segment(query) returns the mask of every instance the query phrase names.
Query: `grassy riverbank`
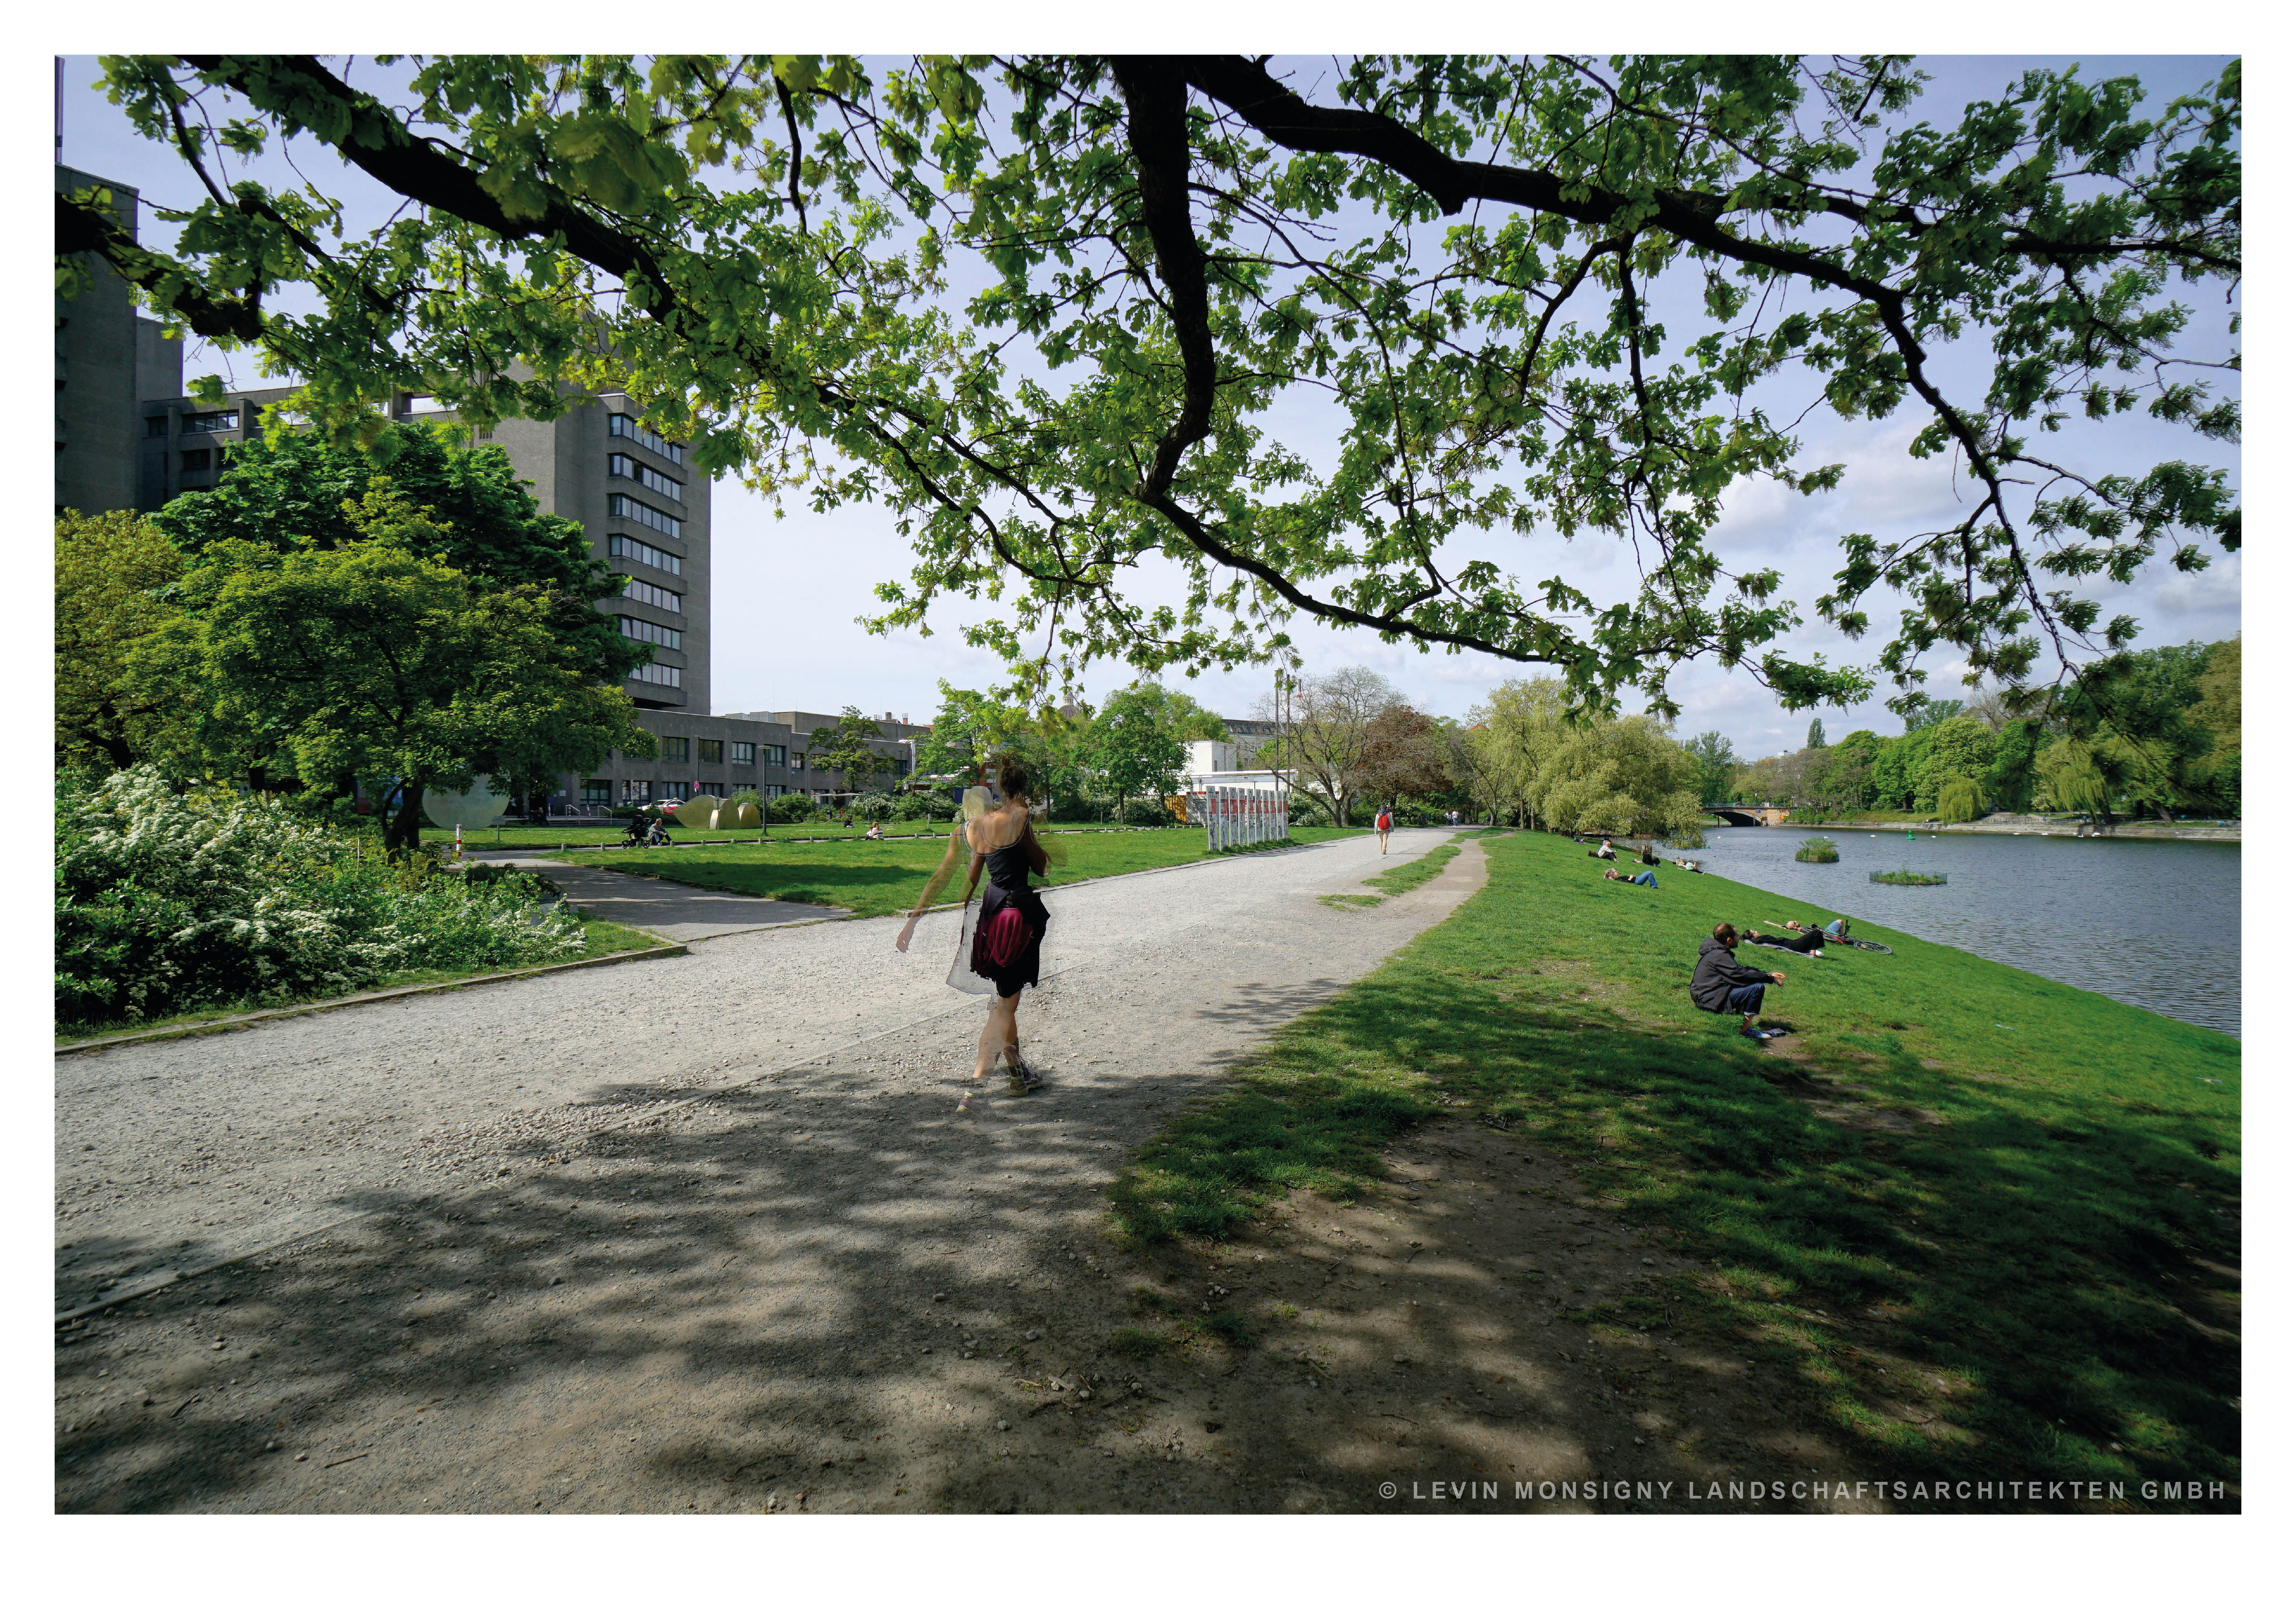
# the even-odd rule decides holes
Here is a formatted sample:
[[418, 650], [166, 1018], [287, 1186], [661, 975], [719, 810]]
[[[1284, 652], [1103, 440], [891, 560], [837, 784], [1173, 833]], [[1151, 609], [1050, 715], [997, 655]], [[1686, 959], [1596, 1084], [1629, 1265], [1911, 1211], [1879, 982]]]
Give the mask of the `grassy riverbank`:
[[[913, 906], [947, 849], [947, 830], [937, 841], [752, 844], [677, 847], [611, 854], [568, 853], [569, 861], [791, 902], [846, 907], [865, 917], [894, 915]], [[1207, 853], [1201, 829], [1175, 828], [1129, 832], [1062, 833], [1056, 840], [1064, 857], [1041, 883], [1047, 887], [1204, 860], [1226, 853]], [[1292, 832], [1294, 843], [1365, 835], [1361, 829], [1299, 828]], [[947, 898], [953, 901], [963, 889], [961, 870], [951, 883]]]
[[1219, 1100], [1184, 1116], [1145, 1148], [1115, 1190], [1116, 1221], [1138, 1239], [1228, 1231], [1287, 1187], [1349, 1194], [1395, 1136], [1439, 1111], [1464, 1112], [1561, 1153], [1598, 1204], [1704, 1266], [1584, 1311], [1590, 1323], [1710, 1335], [1774, 1360], [1875, 1471], [1929, 1479], [2238, 1480], [2239, 1062], [2237, 1040], [1890, 931], [1863, 930], [1897, 952], [1808, 959], [1748, 948], [1745, 960], [1789, 973], [1767, 1011], [1793, 1030], [1767, 1053], [1686, 1000], [1698, 942], [1718, 919], [1746, 926], [1818, 910], [1715, 876], [1661, 870], [1657, 891], [1606, 882], [1579, 847], [1545, 834], [1491, 840], [1488, 886], [1371, 977], [1285, 1029]]

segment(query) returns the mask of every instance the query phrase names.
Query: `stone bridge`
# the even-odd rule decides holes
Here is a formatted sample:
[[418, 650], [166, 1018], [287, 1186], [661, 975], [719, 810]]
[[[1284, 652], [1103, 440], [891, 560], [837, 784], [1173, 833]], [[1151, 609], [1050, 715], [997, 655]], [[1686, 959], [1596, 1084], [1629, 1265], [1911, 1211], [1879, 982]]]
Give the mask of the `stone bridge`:
[[1780, 826], [1786, 823], [1791, 808], [1766, 805], [1716, 804], [1702, 808], [1706, 813], [1721, 817], [1734, 826]]

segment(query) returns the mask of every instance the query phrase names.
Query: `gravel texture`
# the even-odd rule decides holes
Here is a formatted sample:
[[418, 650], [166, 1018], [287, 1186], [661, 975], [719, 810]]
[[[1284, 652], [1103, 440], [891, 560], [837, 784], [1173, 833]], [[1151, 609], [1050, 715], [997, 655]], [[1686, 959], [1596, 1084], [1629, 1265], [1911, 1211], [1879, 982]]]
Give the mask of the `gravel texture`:
[[472, 859], [476, 865], [528, 869], [545, 874], [570, 903], [611, 923], [645, 930], [672, 941], [687, 942], [768, 927], [815, 923], [849, 916], [849, 909], [794, 903], [682, 884], [673, 881], [529, 856]]
[[[1022, 1039], [1048, 1086], [1025, 1099], [985, 1090], [960, 1111], [982, 1005], [946, 988], [954, 917], [929, 920], [907, 956], [890, 952], [895, 921], [844, 922], [701, 939], [687, 956], [324, 1013], [238, 1032], [67, 1058], [57, 1070], [58, 1308], [111, 1287], [273, 1246], [254, 1263], [208, 1274], [59, 1331], [59, 1506], [72, 1509], [671, 1509], [763, 1501], [792, 1469], [865, 1454], [915, 1470], [951, 1437], [1012, 1416], [997, 1373], [1085, 1358], [1059, 1329], [1078, 1257], [1106, 1253], [1100, 1193], [1130, 1147], [1276, 1026], [1369, 970], [1480, 882], [1478, 845], [1423, 889], [1362, 914], [1336, 915], [1316, 898], [1439, 844], [1429, 831], [1317, 846], [1086, 883], [1054, 892], [1043, 987], [1022, 1002]], [[947, 1461], [931, 1494], [953, 1504]]]

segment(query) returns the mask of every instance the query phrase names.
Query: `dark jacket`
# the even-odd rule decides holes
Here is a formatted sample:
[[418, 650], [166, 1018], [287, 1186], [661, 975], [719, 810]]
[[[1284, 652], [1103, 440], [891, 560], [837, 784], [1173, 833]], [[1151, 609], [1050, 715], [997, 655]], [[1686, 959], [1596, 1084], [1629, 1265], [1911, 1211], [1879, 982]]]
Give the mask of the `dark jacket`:
[[1768, 981], [1770, 974], [1738, 964], [1733, 952], [1710, 936], [1702, 945], [1691, 988], [1691, 998], [1697, 1007], [1713, 1013], [1724, 1013], [1729, 991], [1738, 988]]

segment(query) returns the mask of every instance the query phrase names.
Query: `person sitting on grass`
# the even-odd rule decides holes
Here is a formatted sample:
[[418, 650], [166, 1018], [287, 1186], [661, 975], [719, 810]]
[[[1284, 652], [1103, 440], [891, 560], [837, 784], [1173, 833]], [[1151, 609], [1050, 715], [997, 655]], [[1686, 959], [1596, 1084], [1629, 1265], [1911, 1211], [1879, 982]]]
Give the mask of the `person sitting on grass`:
[[881, 822], [873, 820], [868, 826], [864, 838], [882, 841], [883, 837]]
[[1622, 874], [1614, 868], [1606, 869], [1604, 879], [1619, 881], [1630, 884], [1644, 885], [1656, 890], [1655, 875], [1646, 872], [1632, 875]]
[[1734, 926], [1726, 922], [1716, 925], [1709, 940], [1702, 943], [1689, 994], [1694, 1005], [1710, 1013], [1737, 1013], [1742, 1015], [1741, 1036], [1759, 1038], [1769, 1034], [1757, 1031], [1755, 1026], [1767, 986], [1783, 986], [1787, 979], [1783, 972], [1764, 972], [1738, 964], [1734, 954], [1740, 939]]
[[1605, 835], [1595, 855], [1598, 858], [1607, 861], [1615, 857], [1615, 850], [1611, 838]]

